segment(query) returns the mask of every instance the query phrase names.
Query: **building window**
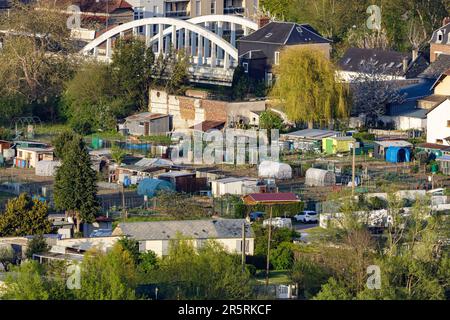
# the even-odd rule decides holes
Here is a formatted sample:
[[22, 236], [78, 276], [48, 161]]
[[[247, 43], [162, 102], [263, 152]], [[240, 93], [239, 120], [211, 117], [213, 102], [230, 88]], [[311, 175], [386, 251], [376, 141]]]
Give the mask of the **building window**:
[[280, 52], [276, 51], [275, 54], [274, 61], [275, 65], [279, 65], [280, 59]]
[[159, 12], [159, 7], [157, 6], [153, 6], [153, 16], [158, 16]]
[[245, 62], [242, 64], [242, 65], [244, 69], [244, 72], [247, 73], [248, 73], [249, 67], [249, 63]]
[[144, 122], [140, 122], [139, 125], [140, 127], [144, 127]]
[[438, 31], [437, 36], [437, 41], [438, 43], [442, 43], [443, 39], [443, 35], [442, 31]]
[[216, 0], [211, 0], [211, 14], [215, 14], [216, 12]]
[[437, 139], [436, 142], [438, 144], [443, 144], [443, 140], [441, 139]]
[[272, 73], [267, 73], [267, 86], [270, 87], [272, 86], [273, 81], [273, 77]]
[[[238, 253], [242, 253], [243, 251], [243, 244], [244, 242], [241, 240], [237, 240], [237, 246], [236, 250]], [[245, 253], [249, 253], [250, 249], [250, 242], [249, 240], [245, 240], [245, 249]]]
[[[134, 10], [134, 20], [140, 20], [144, 18], [144, 8], [142, 7], [135, 7]], [[144, 27], [142, 26], [141, 26], [139, 28], [138, 26], [138, 31], [141, 35], [144, 31]]]
[[196, 16], [200, 16], [201, 14], [201, 2], [200, 0], [196, 0], [195, 5], [195, 12]]
[[447, 120], [447, 127], [449, 127], [450, 129], [450, 120]]

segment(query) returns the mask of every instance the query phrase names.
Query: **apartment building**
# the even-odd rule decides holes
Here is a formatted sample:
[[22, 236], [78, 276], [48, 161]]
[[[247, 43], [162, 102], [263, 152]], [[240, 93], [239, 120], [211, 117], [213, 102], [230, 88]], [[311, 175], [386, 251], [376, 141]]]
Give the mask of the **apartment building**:
[[192, 18], [198, 16], [214, 14], [231, 14], [245, 16], [251, 18], [255, 17], [259, 4], [259, 0], [128, 0], [135, 10], [135, 19], [145, 18], [149, 17], [158, 16], [186, 19]]

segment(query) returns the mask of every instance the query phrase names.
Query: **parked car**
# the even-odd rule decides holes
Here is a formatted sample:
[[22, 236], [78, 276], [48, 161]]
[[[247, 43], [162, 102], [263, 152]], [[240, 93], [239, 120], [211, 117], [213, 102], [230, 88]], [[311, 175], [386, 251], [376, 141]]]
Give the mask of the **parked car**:
[[264, 218], [265, 213], [263, 212], [253, 212], [249, 214], [250, 218], [251, 223], [252, 222], [260, 220]]
[[[271, 225], [272, 227], [279, 228], [292, 228], [292, 222], [290, 218], [285, 218], [275, 217], [277, 218], [272, 218]], [[269, 226], [270, 219], [267, 219], [263, 221], [263, 226], [265, 227]]]
[[318, 214], [314, 211], [304, 211], [294, 216], [294, 219], [299, 222], [308, 223], [317, 223], [318, 221]]

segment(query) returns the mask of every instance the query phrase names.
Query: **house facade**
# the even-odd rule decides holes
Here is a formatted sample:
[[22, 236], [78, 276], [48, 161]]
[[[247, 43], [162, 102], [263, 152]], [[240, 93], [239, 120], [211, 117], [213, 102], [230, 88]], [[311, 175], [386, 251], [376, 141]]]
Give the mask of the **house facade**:
[[450, 98], [447, 98], [446, 100], [435, 107], [428, 112], [427, 117], [427, 142], [430, 143], [446, 146], [450, 146]]
[[245, 219], [220, 219], [216, 220], [168, 221], [125, 223], [120, 223], [113, 232], [113, 236], [125, 236], [139, 241], [139, 252], [153, 251], [156, 255], [160, 257], [168, 255], [171, 244], [175, 243], [181, 238], [186, 239], [192, 242], [194, 248], [198, 249], [204, 246], [208, 240], [214, 240], [224, 247], [224, 249], [230, 253], [241, 254], [244, 247], [243, 225], [245, 229], [245, 255], [254, 255], [254, 243], [255, 237], [250, 225]]
[[281, 51], [285, 48], [299, 46], [319, 50], [329, 59], [331, 51], [331, 41], [322, 36], [311, 26], [307, 24], [300, 24], [289, 22], [270, 22], [258, 30], [247, 36], [245, 36], [237, 40], [239, 59], [239, 64], [250, 77], [258, 81], [265, 81], [268, 86], [272, 85], [273, 76], [272, 67], [279, 64]]
[[450, 55], [450, 17], [448, 17], [443, 20], [443, 26], [440, 28], [434, 31], [432, 37], [430, 41], [430, 61], [434, 63], [440, 55]]
[[43, 161], [53, 161], [54, 159], [53, 149], [36, 148], [28, 147], [17, 147], [16, 152], [16, 156], [14, 160], [14, 166], [21, 168], [36, 168], [38, 162]]

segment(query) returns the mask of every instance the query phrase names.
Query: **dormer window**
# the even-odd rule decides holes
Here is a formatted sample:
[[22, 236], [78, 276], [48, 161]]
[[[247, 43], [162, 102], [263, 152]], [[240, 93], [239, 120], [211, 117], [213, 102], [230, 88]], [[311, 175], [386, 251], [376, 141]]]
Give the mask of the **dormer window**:
[[344, 64], [347, 65], [351, 62], [352, 58], [348, 58], [345, 62]]
[[438, 43], [442, 43], [443, 39], [444, 36], [442, 31], [440, 29], [437, 33], [437, 41]]
[[273, 34], [272, 33], [268, 33], [265, 37], [266, 38], [270, 38]]
[[303, 33], [303, 31], [301, 27], [296, 27], [297, 32], [301, 34]]

